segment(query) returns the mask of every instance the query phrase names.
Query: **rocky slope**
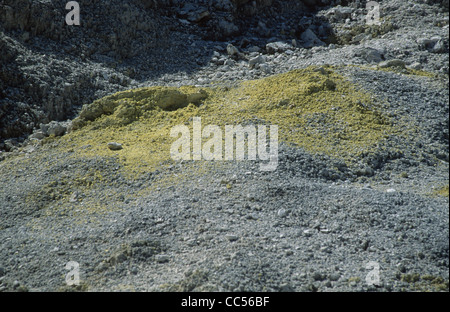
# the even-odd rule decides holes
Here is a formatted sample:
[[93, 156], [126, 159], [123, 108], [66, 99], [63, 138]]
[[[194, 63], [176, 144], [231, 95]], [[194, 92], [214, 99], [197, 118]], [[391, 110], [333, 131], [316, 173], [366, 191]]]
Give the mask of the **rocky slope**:
[[[55, 1], [5, 1], [0, 2], [0, 215], [0, 291], [97, 290], [180, 291], [448, 291], [448, 106], [448, 1], [381, 1], [381, 26], [365, 26], [365, 4], [357, 1], [83, 1], [81, 27], [68, 27], [63, 23], [66, 11]], [[279, 125], [278, 165], [275, 171], [262, 172], [258, 161], [175, 161], [170, 157], [171, 127], [179, 125], [193, 126], [193, 119], [201, 116], [203, 125]], [[80, 286], [66, 286], [67, 262], [76, 261], [80, 266]], [[365, 280], [372, 269], [370, 261], [380, 266], [380, 283], [372, 285]]]

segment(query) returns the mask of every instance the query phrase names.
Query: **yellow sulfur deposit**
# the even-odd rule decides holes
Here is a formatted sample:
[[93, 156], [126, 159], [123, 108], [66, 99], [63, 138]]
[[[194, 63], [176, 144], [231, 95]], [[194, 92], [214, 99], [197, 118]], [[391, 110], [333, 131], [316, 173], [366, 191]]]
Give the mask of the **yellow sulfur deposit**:
[[[377, 107], [370, 94], [360, 90], [342, 76], [334, 72], [331, 67], [310, 67], [256, 80], [243, 82], [235, 86], [212, 86], [207, 88], [185, 87], [178, 88], [168, 87], [151, 87], [120, 92], [98, 100], [84, 107], [79, 117], [74, 120], [74, 130], [59, 140], [58, 148], [64, 150], [73, 149], [76, 157], [118, 156], [128, 170], [136, 173], [154, 170], [162, 164], [171, 162], [170, 146], [176, 139], [170, 137], [170, 129], [177, 125], [187, 125], [192, 127], [192, 117], [201, 117], [203, 126], [210, 125], [271, 124], [279, 126], [279, 140], [299, 147], [311, 153], [322, 153], [351, 162], [361, 154], [374, 150], [379, 142], [395, 131], [388, 118]], [[106, 147], [110, 141], [121, 143], [124, 149], [118, 151], [112, 151]]]
[[436, 195], [447, 197], [449, 196], [449, 185], [445, 185], [447, 186], [444, 186], [440, 188], [436, 191], [435, 192]]

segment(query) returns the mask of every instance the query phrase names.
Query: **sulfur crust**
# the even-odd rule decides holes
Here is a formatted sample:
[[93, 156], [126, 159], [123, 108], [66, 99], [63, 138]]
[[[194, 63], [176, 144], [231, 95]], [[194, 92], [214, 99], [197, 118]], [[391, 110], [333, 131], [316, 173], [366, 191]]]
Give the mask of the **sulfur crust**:
[[444, 186], [439, 188], [436, 192], [435, 190], [435, 194], [441, 196], [448, 197], [449, 195], [449, 186], [448, 184]]
[[[310, 67], [262, 79], [243, 82], [232, 88], [216, 86], [207, 88], [185, 87], [178, 88], [156, 87], [138, 89], [120, 92], [95, 102], [90, 106], [94, 106], [101, 102], [108, 109], [93, 120], [74, 120], [79, 128], [58, 140], [58, 149], [63, 152], [73, 148], [75, 157], [118, 157], [127, 172], [141, 173], [156, 170], [159, 166], [171, 163], [170, 148], [175, 139], [170, 137], [170, 129], [176, 125], [185, 124], [192, 128], [192, 117], [202, 117], [202, 127], [211, 124], [219, 126], [245, 124], [271, 124], [279, 126], [279, 137], [280, 141], [299, 147], [313, 154], [321, 153], [350, 162], [363, 153], [370, 153], [383, 139], [399, 130], [393, 127], [388, 117], [379, 110], [369, 93], [359, 90], [342, 76], [333, 71], [332, 67]], [[184, 103], [177, 109], [167, 109], [155, 104], [154, 98], [167, 91], [194, 96], [198, 103]], [[111, 140], [123, 144], [123, 151], [111, 151], [106, 146]]]

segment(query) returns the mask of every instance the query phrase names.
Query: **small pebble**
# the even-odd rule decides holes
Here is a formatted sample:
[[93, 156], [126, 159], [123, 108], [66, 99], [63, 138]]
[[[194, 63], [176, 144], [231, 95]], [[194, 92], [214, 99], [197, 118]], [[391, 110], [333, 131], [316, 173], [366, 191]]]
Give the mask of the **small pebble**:
[[233, 235], [229, 234], [231, 235], [226, 235], [225, 237], [227, 240], [231, 242], [236, 241], [240, 238], [239, 237], [235, 235]]
[[168, 255], [156, 255], [155, 258], [156, 262], [161, 263], [165, 263], [169, 262], [170, 259]]
[[277, 215], [282, 218], [287, 216], [287, 212], [286, 210], [282, 208], [283, 209], [278, 210], [278, 211]]
[[122, 145], [116, 142], [111, 142], [107, 144], [108, 148], [111, 150], [115, 151], [123, 149]]

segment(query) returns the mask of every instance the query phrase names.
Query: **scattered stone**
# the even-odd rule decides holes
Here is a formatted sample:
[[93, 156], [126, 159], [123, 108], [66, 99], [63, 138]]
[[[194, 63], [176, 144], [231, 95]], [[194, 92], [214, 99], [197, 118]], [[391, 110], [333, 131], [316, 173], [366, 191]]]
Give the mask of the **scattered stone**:
[[282, 292], [293, 292], [294, 290], [290, 284], [286, 283], [279, 285], [279, 290]]
[[36, 151], [36, 148], [32, 145], [27, 145], [23, 148], [23, 152], [27, 153], [28, 154], [32, 153]]
[[237, 55], [239, 54], [239, 50], [233, 45], [232, 44], [228, 44], [227, 49], [227, 51], [228, 55], [233, 56]]
[[249, 64], [248, 62], [250, 68], [254, 68], [256, 64], [260, 64], [264, 63], [266, 59], [265, 58], [263, 55], [259, 55], [259, 56], [253, 58], [249, 60]]
[[225, 236], [226, 239], [231, 242], [237, 241], [239, 238], [238, 236], [230, 234], [229, 234]]
[[229, 66], [234, 66], [235, 64], [236, 63], [232, 60], [230, 59], [227, 59], [224, 63], [224, 65]]
[[188, 13], [187, 19], [188, 21], [198, 23], [210, 17], [210, 13], [207, 9], [203, 8], [200, 9], [196, 11]]
[[422, 64], [419, 62], [416, 62], [412, 63], [410, 66], [409, 64], [409, 68], [413, 69], [414, 70], [418, 70], [422, 69]]
[[368, 249], [369, 245], [369, 241], [368, 240], [364, 240], [361, 246], [362, 250], [364, 250], [364, 251]]
[[434, 53], [444, 53], [446, 50], [445, 44], [443, 40], [444, 39], [439, 39], [434, 45], [431, 49], [431, 52]]
[[425, 49], [429, 49], [433, 47], [436, 42], [437, 41], [432, 40], [428, 38], [420, 38], [416, 40], [416, 41], [420, 48]]
[[438, 36], [433, 36], [435, 37], [427, 38], [421, 38], [417, 39], [417, 43], [421, 49], [425, 49], [433, 53], [440, 53], [445, 52], [446, 48], [445, 43], [442, 37]]
[[313, 273], [312, 276], [311, 276], [314, 281], [323, 281], [326, 277], [325, 275], [321, 273], [316, 271], [316, 272]]
[[67, 125], [64, 124], [56, 121], [53, 121], [48, 124], [41, 124], [40, 127], [41, 130], [44, 135], [47, 136], [53, 135], [54, 136], [60, 136], [64, 135], [67, 130]]
[[111, 142], [107, 144], [108, 148], [111, 150], [116, 151], [121, 150], [123, 149], [122, 144], [120, 144], [116, 142]]
[[5, 140], [3, 144], [2, 143], [4, 149], [7, 151], [12, 152], [16, 150], [17, 148], [18, 142], [16, 140], [12, 139], [7, 139], [9, 140]]
[[260, 64], [259, 67], [260, 70], [267, 74], [270, 74], [271, 72], [270, 66], [266, 64]]
[[45, 138], [46, 136], [43, 132], [42, 130], [39, 130], [35, 132], [30, 136], [30, 139], [34, 139], [41, 140]]
[[340, 279], [340, 275], [337, 273], [332, 273], [329, 277], [330, 281], [338, 281]]
[[355, 55], [362, 58], [368, 62], [369, 63], [378, 63], [382, 62], [384, 58], [384, 54], [383, 52], [373, 48], [367, 47], [362, 48], [358, 49], [355, 51]]
[[331, 250], [329, 246], [324, 246], [320, 248], [320, 251], [326, 253], [331, 253]]
[[319, 73], [323, 75], [328, 75], [328, 72], [322, 67], [318, 67], [318, 68], [314, 70], [314, 71]]
[[385, 61], [379, 63], [378, 66], [380, 68], [385, 68], [394, 67], [405, 68], [405, 62], [399, 59], [393, 59]]
[[268, 43], [266, 46], [266, 51], [270, 54], [281, 53], [286, 51], [287, 50], [292, 48], [289, 44], [282, 42], [278, 42], [280, 41], [276, 42]]
[[344, 20], [351, 17], [351, 15], [353, 11], [353, 9], [349, 7], [343, 7], [339, 5], [338, 6], [334, 8], [333, 12], [335, 16], [338, 20]]
[[316, 292], [320, 289], [317, 286], [311, 283], [312, 284], [309, 284], [306, 288], [307, 291], [314, 292]]
[[74, 192], [71, 196], [69, 200], [69, 202], [74, 203], [78, 201], [78, 192]]
[[311, 48], [314, 46], [325, 46], [325, 43], [319, 39], [316, 35], [312, 30], [308, 28], [302, 33], [300, 38], [303, 42], [303, 44], [302, 44], [304, 48]]
[[167, 255], [156, 255], [155, 258], [156, 262], [159, 263], [166, 263], [170, 261], [170, 257]]
[[279, 209], [277, 213], [278, 217], [282, 218], [286, 217], [288, 212], [284, 209], [282, 208], [280, 209]]

